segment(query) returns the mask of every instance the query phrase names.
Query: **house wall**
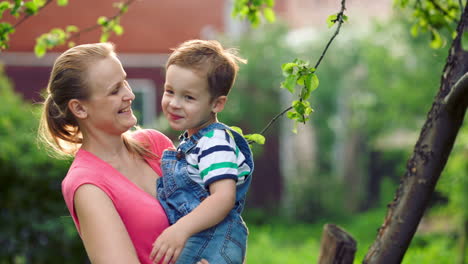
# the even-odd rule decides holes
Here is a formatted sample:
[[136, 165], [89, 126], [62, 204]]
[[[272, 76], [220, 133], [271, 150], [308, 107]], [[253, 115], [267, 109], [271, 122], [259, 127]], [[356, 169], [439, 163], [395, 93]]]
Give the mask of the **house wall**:
[[[124, 34], [119, 37], [114, 36], [109, 39], [117, 45], [119, 52], [126, 53], [169, 53], [171, 48], [188, 39], [199, 38], [202, 30], [208, 27], [223, 32], [224, 22], [224, 1], [214, 0], [192, 1], [154, 0], [145, 0], [143, 1], [135, 1], [130, 6], [127, 13], [121, 19], [121, 24], [124, 28]], [[39, 14], [28, 19], [17, 28], [17, 32], [11, 35], [10, 47], [9, 51], [19, 51], [32, 52], [35, 40], [41, 33], [49, 32], [52, 28], [63, 28], [68, 25], [74, 25], [82, 29], [88, 28], [96, 23], [99, 16], [111, 17], [117, 13], [117, 9], [111, 6], [116, 0], [80, 0], [78, 1], [69, 1], [68, 5], [64, 7], [57, 6], [55, 1], [44, 8]], [[83, 35], [74, 41], [78, 44], [95, 42], [99, 40], [100, 29]], [[59, 51], [66, 50], [66, 45], [54, 50]], [[5, 19], [11, 21], [12, 17]]]

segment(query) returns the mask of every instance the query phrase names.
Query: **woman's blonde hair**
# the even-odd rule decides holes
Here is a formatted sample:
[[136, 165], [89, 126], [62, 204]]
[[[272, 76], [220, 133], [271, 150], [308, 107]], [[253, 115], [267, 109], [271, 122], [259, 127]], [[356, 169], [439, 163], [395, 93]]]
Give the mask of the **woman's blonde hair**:
[[[87, 100], [90, 95], [88, 75], [88, 67], [95, 62], [106, 58], [116, 53], [112, 43], [96, 43], [76, 46], [67, 50], [58, 57], [53, 66], [50, 77], [44, 96], [44, 102], [39, 125], [38, 136], [39, 140], [52, 150], [51, 154], [57, 158], [70, 156], [74, 156], [83, 142], [83, 136], [75, 116], [71, 112], [68, 107], [68, 102], [72, 99]], [[147, 148], [126, 134], [123, 135], [124, 143], [128, 150], [141, 156], [155, 156]]]

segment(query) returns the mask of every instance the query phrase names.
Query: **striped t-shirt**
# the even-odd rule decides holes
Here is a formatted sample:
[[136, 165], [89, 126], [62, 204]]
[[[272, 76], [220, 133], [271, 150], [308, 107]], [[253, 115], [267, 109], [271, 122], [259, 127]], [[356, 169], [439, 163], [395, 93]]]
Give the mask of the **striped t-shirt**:
[[[225, 179], [232, 179], [236, 181], [238, 185], [244, 182], [252, 170], [247, 163], [244, 156], [237, 146], [232, 136], [226, 130], [214, 129], [204, 135], [198, 142], [198, 143], [190, 153], [186, 157], [188, 165], [187, 169], [191, 179], [206, 188], [212, 183], [218, 180]], [[184, 138], [180, 145], [185, 143], [189, 138]]]

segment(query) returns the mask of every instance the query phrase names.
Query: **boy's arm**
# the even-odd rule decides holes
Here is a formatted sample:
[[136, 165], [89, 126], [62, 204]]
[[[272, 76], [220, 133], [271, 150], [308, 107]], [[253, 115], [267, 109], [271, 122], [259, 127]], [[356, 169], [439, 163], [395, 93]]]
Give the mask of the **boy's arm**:
[[223, 220], [234, 207], [236, 196], [236, 182], [232, 179], [223, 179], [212, 183], [209, 187], [211, 194], [198, 206], [190, 213], [180, 219], [173, 225], [166, 229], [157, 239], [153, 245], [153, 249], [150, 256], [156, 264], [164, 257], [163, 264], [170, 263], [174, 263], [177, 259], [183, 248], [187, 239], [191, 236], [201, 231], [209, 228], [217, 224]]

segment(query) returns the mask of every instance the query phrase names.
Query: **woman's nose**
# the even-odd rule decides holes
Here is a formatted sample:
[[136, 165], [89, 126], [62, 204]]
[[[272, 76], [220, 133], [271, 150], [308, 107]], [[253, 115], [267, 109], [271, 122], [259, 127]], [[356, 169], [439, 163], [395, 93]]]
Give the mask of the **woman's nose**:
[[132, 100], [132, 102], [135, 98], [135, 95], [132, 90], [130, 86], [128, 86], [128, 89], [127, 89], [125, 94], [123, 98], [123, 100]]

